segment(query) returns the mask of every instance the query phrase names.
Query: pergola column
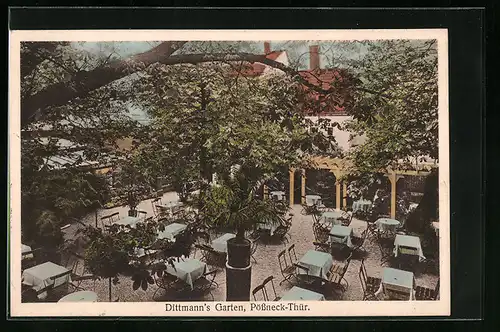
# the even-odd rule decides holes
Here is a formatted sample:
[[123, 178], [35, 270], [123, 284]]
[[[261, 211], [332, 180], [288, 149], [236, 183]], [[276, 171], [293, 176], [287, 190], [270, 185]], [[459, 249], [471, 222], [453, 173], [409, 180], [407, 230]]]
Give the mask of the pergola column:
[[347, 208], [347, 184], [345, 181], [343, 184], [343, 207], [346, 208]]
[[389, 179], [391, 184], [391, 213], [390, 211], [391, 218], [395, 218], [396, 216], [397, 196], [397, 181], [404, 176], [398, 175], [393, 170], [388, 176]]
[[289, 170], [289, 203], [291, 207], [294, 205], [294, 177], [295, 171], [296, 170], [293, 169]]
[[306, 188], [306, 173], [305, 169], [302, 169], [301, 172], [301, 200], [302, 204], [305, 204]]
[[340, 181], [336, 181], [336, 210], [341, 210], [341, 205], [340, 207], [341, 201], [341, 183]]

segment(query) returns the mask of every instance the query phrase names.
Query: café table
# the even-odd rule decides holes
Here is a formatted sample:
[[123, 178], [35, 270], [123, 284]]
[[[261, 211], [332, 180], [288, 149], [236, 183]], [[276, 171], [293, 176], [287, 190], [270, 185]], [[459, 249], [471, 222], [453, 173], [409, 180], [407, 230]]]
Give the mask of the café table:
[[[33, 288], [33, 289], [37, 291], [47, 287], [51, 285], [55, 288], [71, 282], [70, 273], [60, 278], [52, 279], [51, 278], [70, 271], [66, 267], [58, 265], [54, 263], [49, 261], [26, 269], [22, 273], [22, 283]], [[44, 295], [40, 293], [39, 297], [43, 297]]]
[[220, 252], [227, 253], [227, 242], [228, 240], [236, 237], [236, 235], [231, 233], [226, 233], [216, 239], [212, 241], [212, 247], [215, 251]]
[[436, 236], [440, 237], [439, 236], [439, 222], [432, 222], [432, 227], [433, 227], [436, 234]]
[[30, 259], [34, 258], [34, 257], [33, 253], [31, 253], [26, 255], [24, 254], [32, 251], [32, 248], [29, 246], [22, 244], [21, 245], [22, 259]]
[[281, 298], [280, 301], [325, 301], [325, 298], [323, 294], [317, 293], [297, 286], [293, 286], [290, 290], [285, 293]]
[[322, 216], [325, 222], [330, 224], [333, 225], [341, 224], [341, 220], [339, 219], [342, 215], [342, 212], [338, 211], [327, 211], [322, 213]]
[[333, 226], [330, 231], [330, 242], [333, 243], [343, 244], [351, 248], [353, 247], [353, 245], [351, 241], [351, 237], [353, 233], [353, 229], [351, 227], [339, 225], [333, 225]]
[[168, 239], [171, 241], [175, 241], [175, 237], [187, 228], [187, 225], [178, 223], [173, 223], [168, 225], [167, 225], [163, 231], [159, 232], [158, 233], [158, 239]]
[[59, 302], [98, 302], [98, 297], [96, 293], [91, 291], [79, 291], [77, 292], [71, 293], [65, 296], [58, 301]]
[[270, 235], [273, 236], [273, 235], [276, 230], [280, 225], [278, 222], [264, 222], [256, 224], [256, 228], [259, 230], [269, 230]]
[[[404, 252], [404, 254], [415, 255], [419, 255], [419, 261], [425, 260], [422, 249], [420, 240], [418, 237], [414, 236], [405, 235], [397, 234], [394, 243], [394, 248], [393, 253], [396, 258], [399, 252]], [[404, 248], [400, 248], [401, 245]]]
[[269, 194], [271, 194], [271, 197], [275, 198], [275, 199], [280, 201], [285, 199], [284, 198], [285, 192], [281, 191], [273, 191]]
[[396, 228], [400, 226], [400, 222], [397, 220], [389, 218], [380, 218], [375, 221], [375, 225], [376, 225], [378, 230], [385, 233], [394, 233], [396, 232]]
[[178, 201], [171, 201], [166, 203], [158, 204], [156, 206], [157, 208], [171, 215], [175, 213], [179, 208], [183, 206], [183, 203]]
[[369, 200], [359, 199], [361, 200], [354, 201], [352, 205], [352, 208], [353, 212], [364, 211], [362, 212], [367, 212], [371, 209], [372, 205], [372, 202]]
[[414, 300], [414, 293], [413, 289], [414, 283], [414, 275], [412, 272], [391, 268], [384, 268], [382, 272], [382, 281], [379, 288], [375, 294], [375, 296], [380, 297], [378, 296], [383, 295], [390, 300], [407, 300], [411, 301]]
[[141, 221], [142, 217], [125, 216], [116, 221], [114, 224], [126, 226], [135, 227], [137, 223]]
[[175, 276], [179, 279], [183, 281], [187, 284], [193, 289], [193, 285], [195, 281], [201, 277], [206, 271], [207, 264], [199, 260], [192, 258], [179, 258], [173, 261], [173, 266], [167, 264], [166, 272], [171, 275]]
[[307, 195], [305, 196], [306, 200], [306, 205], [310, 206], [313, 205], [320, 205], [321, 203], [321, 196], [317, 195]]
[[303, 255], [299, 261], [299, 265], [306, 267], [309, 271], [306, 271], [297, 266], [298, 274], [307, 274], [307, 275], [320, 277], [327, 280], [327, 274], [333, 264], [333, 257], [328, 253], [313, 250], [309, 250]]

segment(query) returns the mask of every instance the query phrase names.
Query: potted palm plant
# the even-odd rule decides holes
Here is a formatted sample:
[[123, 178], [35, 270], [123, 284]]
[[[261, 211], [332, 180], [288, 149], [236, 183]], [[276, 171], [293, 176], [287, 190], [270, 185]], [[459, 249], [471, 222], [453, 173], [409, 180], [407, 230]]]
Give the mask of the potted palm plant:
[[253, 229], [260, 223], [280, 223], [288, 207], [285, 203], [277, 201], [256, 199], [255, 192], [264, 181], [254, 181], [243, 168], [231, 177], [219, 182], [217, 186], [210, 187], [203, 196], [202, 209], [202, 215], [212, 227], [229, 227], [236, 231], [236, 236], [227, 241], [227, 255], [226, 276], [228, 280], [227, 284], [227, 300], [240, 301], [248, 301], [250, 297], [251, 261], [251, 241], [245, 237], [246, 232]]

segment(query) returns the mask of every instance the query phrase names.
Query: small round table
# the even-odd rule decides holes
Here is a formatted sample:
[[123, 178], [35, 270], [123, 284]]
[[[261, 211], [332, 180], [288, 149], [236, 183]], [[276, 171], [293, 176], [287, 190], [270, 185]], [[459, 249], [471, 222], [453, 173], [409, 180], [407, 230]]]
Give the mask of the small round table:
[[380, 231], [385, 232], [395, 233], [396, 232], [396, 228], [400, 226], [400, 222], [398, 220], [387, 218], [379, 218], [375, 223]]
[[97, 294], [91, 291], [80, 291], [78, 292], [70, 293], [59, 300], [58, 302], [97, 302], [98, 300]]
[[309, 202], [313, 203], [312, 204], [312, 205], [321, 204], [321, 196], [317, 195], [306, 195], [306, 205]]
[[326, 211], [328, 212], [323, 212], [323, 214], [322, 215], [325, 221], [325, 222], [329, 223], [333, 225], [338, 224], [340, 224], [340, 222], [338, 219], [341, 215], [341, 213], [337, 211]]

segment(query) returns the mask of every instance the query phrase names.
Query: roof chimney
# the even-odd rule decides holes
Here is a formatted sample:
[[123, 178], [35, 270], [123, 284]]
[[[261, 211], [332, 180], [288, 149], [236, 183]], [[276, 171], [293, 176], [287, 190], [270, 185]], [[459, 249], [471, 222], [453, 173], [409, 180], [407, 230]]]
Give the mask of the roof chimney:
[[315, 46], [310, 46], [310, 70], [320, 69], [319, 49], [319, 46], [317, 45], [313, 45]]
[[269, 42], [267, 41], [265, 42], [264, 43], [264, 54], [268, 54], [271, 53], [271, 47]]

